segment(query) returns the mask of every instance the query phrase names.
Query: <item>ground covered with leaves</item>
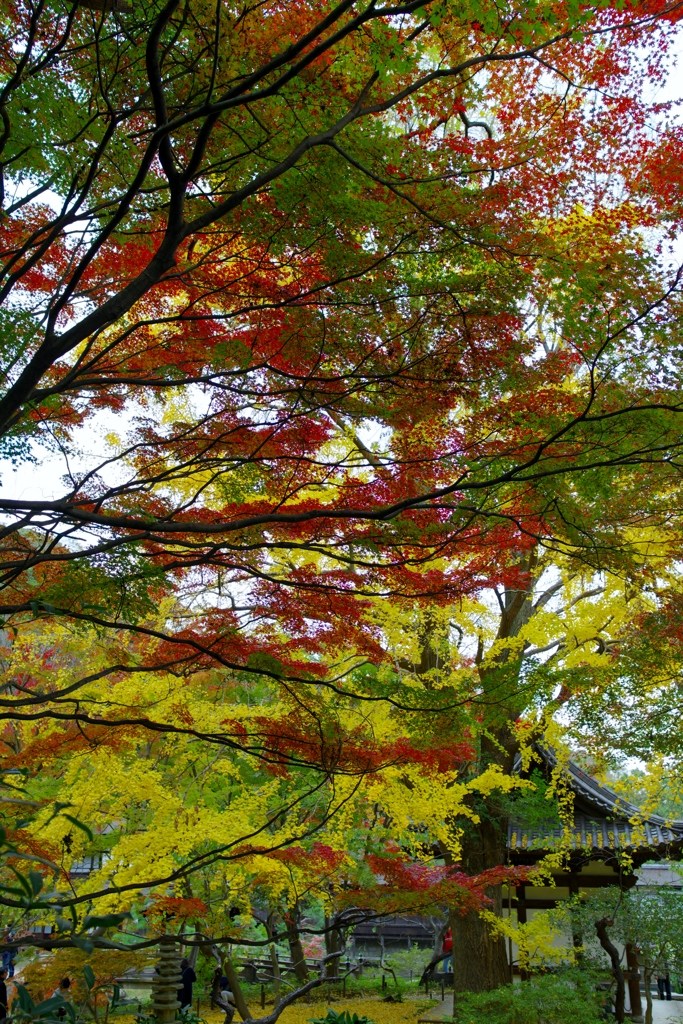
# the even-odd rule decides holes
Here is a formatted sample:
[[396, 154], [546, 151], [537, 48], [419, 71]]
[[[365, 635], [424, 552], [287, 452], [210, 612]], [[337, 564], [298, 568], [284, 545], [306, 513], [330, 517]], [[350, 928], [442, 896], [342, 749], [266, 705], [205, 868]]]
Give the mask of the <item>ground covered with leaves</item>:
[[[427, 1009], [435, 1005], [435, 1000], [407, 1000], [400, 1003], [388, 1003], [378, 999], [355, 998], [336, 1002], [332, 1006], [337, 1013], [347, 1009], [352, 1016], [354, 1012], [361, 1016], [366, 1016], [376, 1024], [414, 1024]], [[325, 1016], [330, 1005], [328, 1002], [320, 1001], [308, 1003], [302, 1001], [286, 1008], [279, 1019], [284, 1024], [307, 1024], [313, 1018], [320, 1018]], [[209, 1024], [223, 1024], [225, 1014], [214, 1010], [205, 1012], [202, 1008], [200, 1017]], [[116, 1017], [117, 1024], [135, 1024], [135, 1016]], [[267, 1006], [261, 1013], [265, 1016], [272, 1011], [272, 1007]]]

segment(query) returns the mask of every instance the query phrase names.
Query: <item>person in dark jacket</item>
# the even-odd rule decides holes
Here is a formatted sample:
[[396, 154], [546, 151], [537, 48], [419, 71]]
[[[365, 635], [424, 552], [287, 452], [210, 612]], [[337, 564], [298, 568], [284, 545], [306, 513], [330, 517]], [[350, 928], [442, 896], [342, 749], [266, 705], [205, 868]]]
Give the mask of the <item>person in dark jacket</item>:
[[193, 983], [197, 981], [196, 975], [187, 958], [181, 960], [181, 968], [182, 986], [177, 993], [177, 998], [181, 1005], [181, 1009], [191, 1006], [192, 1002], [193, 987]]
[[[67, 1002], [72, 1002], [71, 980], [68, 976], [64, 976], [61, 980], [59, 985], [52, 994], [53, 997], [59, 996]], [[58, 1009], [56, 1015], [59, 1020], [65, 1020], [67, 1015], [67, 1010], [63, 1007]]]
[[660, 1001], [665, 999], [670, 1001], [672, 998], [670, 978], [669, 972], [668, 970], [656, 976]]
[[214, 974], [212, 988], [212, 1004], [222, 1009], [225, 1014], [224, 1024], [232, 1024], [235, 1008], [235, 1004], [234, 996], [229, 987], [228, 979], [222, 973], [221, 968], [217, 968]]
[[7, 971], [4, 967], [0, 969], [0, 1022], [5, 1021], [8, 1015], [8, 999], [6, 983]]
[[[7, 949], [2, 952], [2, 967], [6, 969], [8, 978], [12, 978], [14, 974], [14, 967], [16, 955], [16, 949]], [[3, 943], [10, 943], [13, 937], [10, 930], [6, 929], [3, 936]]]

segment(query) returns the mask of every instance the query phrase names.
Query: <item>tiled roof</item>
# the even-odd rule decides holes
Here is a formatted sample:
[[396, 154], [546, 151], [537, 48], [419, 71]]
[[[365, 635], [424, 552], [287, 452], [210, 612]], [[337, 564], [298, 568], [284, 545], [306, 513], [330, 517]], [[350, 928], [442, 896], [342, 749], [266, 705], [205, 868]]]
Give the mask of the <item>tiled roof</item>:
[[[669, 821], [657, 815], [645, 817], [639, 808], [618, 796], [570, 761], [567, 766], [570, 784], [575, 796], [574, 821], [567, 836], [555, 823], [529, 830], [514, 821], [510, 822], [508, 830], [508, 848], [512, 851], [554, 849], [566, 844], [573, 849], [591, 851], [653, 849], [676, 845], [683, 846], [683, 821]], [[554, 768], [557, 762], [555, 755], [549, 750], [538, 748], [538, 752], [550, 769]]]
[[[625, 850], [646, 847], [656, 848], [677, 843], [683, 844], [683, 822], [671, 823], [672, 828], [665, 825], [664, 820], [646, 819], [640, 823], [634, 824], [627, 820], [600, 818], [589, 818], [584, 815], [576, 815], [573, 825], [564, 840], [570, 848], [589, 850]], [[536, 850], [557, 848], [563, 844], [563, 830], [556, 826], [540, 827], [533, 830], [525, 830], [517, 823], [511, 822], [508, 829], [508, 847], [512, 850]]]

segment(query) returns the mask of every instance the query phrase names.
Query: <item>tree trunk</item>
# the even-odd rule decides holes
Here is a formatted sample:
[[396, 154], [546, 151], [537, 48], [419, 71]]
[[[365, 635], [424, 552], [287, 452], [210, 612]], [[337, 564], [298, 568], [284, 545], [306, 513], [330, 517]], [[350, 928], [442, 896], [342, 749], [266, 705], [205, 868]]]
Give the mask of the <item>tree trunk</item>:
[[[342, 937], [339, 931], [335, 928], [330, 928], [330, 920], [326, 915], [325, 920], [325, 943], [327, 955], [340, 951], [342, 947]], [[327, 962], [326, 967], [326, 977], [331, 978], [339, 978], [339, 957], [335, 957]]]
[[645, 1024], [653, 1024], [653, 1005], [651, 989], [653, 971], [646, 968], [644, 970], [644, 983], [646, 1003]]
[[242, 991], [237, 973], [229, 955], [222, 955], [222, 968], [234, 997], [237, 1010], [244, 1021], [253, 1019], [252, 1015]]
[[211, 1000], [212, 1006], [217, 1005], [216, 997], [220, 987], [220, 978], [222, 974], [226, 976], [238, 1011], [244, 1021], [253, 1019], [240, 985], [237, 973], [229, 955], [218, 948], [216, 944], [201, 946], [201, 952], [206, 956], [215, 960], [219, 966], [214, 979], [214, 985], [212, 989]]
[[616, 982], [615, 1015], [618, 1024], [623, 1024], [625, 1017], [625, 983], [618, 950], [610, 940], [607, 928], [613, 924], [612, 920], [608, 918], [603, 918], [595, 922], [596, 932], [601, 946], [608, 954]]
[[270, 947], [270, 953], [273, 977], [273, 986], [274, 1004], [276, 1008], [279, 1004], [281, 995], [281, 981], [278, 957], [275, 945], [271, 942]]
[[[478, 913], [471, 911], [463, 915], [456, 908], [449, 913], [453, 939], [453, 961], [454, 991], [480, 992], [488, 991], [510, 983], [510, 970], [504, 937], [495, 935]], [[479, 874], [485, 869], [499, 866], [505, 863], [507, 827], [495, 814], [482, 819], [478, 825], [468, 828], [463, 838], [462, 869], [469, 875]], [[485, 893], [493, 902], [489, 909], [498, 916], [502, 916], [502, 886], [496, 886]]]
[[285, 916], [285, 922], [287, 929], [287, 935], [292, 963], [296, 978], [300, 983], [305, 984], [309, 979], [309, 974], [297, 926], [297, 911], [295, 907]]
[[[199, 946], [194, 945], [184, 949], [184, 953], [188, 960], [193, 970], [196, 970], [199, 952]], [[188, 937], [194, 939], [199, 939], [202, 937], [200, 932], [196, 931], [189, 933]]]
[[432, 975], [436, 966], [450, 956], [450, 954], [442, 952], [442, 947], [445, 934], [450, 925], [450, 920], [448, 917], [438, 930], [434, 929], [434, 939], [433, 952], [431, 960], [424, 968], [420, 980], [420, 984], [424, 984], [427, 978]]
[[[510, 973], [504, 937], [492, 935], [490, 928], [473, 910], [463, 916], [454, 910], [451, 914], [451, 925], [453, 937], [453, 963], [454, 991], [459, 992], [478, 992], [489, 991], [510, 982]], [[491, 908], [500, 915], [500, 886], [486, 895], [492, 896], [497, 906]]]
[[273, 986], [274, 1004], [276, 1008], [279, 1004], [281, 996], [281, 977], [276, 946], [274, 942], [272, 941], [275, 929], [275, 923], [274, 914], [271, 912], [266, 920], [265, 925], [268, 937], [271, 941], [269, 946], [273, 979]]
[[642, 1021], [643, 1016], [642, 1005], [640, 990], [639, 967], [638, 959], [636, 949], [632, 944], [627, 944], [625, 948], [627, 965], [629, 970], [629, 978], [628, 985], [631, 1007], [631, 1017], [634, 1022]]
[[[495, 764], [507, 776], [511, 775], [519, 745], [513, 724], [523, 710], [525, 698], [518, 695], [522, 659], [509, 647], [503, 647], [485, 668], [482, 662], [483, 649], [479, 650], [476, 660], [483, 689], [494, 696], [499, 709], [489, 716], [479, 740], [477, 773]], [[476, 912], [461, 915], [455, 908], [450, 914], [453, 942], [454, 991], [484, 992], [512, 982], [504, 936], [495, 935]], [[503, 866], [507, 860], [508, 818], [504, 803], [495, 793], [485, 800], [472, 795], [468, 802], [479, 819], [477, 824], [470, 821], [465, 824], [460, 862], [464, 873], [478, 876], [483, 870]], [[531, 590], [506, 589], [502, 601], [497, 641], [516, 637], [533, 613]], [[532, 578], [538, 562], [538, 549], [534, 548], [527, 552], [519, 552], [519, 567]], [[491, 911], [502, 918], [502, 886], [495, 886], [485, 894], [492, 900]]]
[[[445, 934], [450, 926], [450, 922], [447, 917], [446, 920], [440, 922], [438, 927], [433, 927], [433, 936], [434, 934], [432, 959], [435, 960], [440, 957]], [[434, 922], [434, 917], [431, 917], [429, 921]]]

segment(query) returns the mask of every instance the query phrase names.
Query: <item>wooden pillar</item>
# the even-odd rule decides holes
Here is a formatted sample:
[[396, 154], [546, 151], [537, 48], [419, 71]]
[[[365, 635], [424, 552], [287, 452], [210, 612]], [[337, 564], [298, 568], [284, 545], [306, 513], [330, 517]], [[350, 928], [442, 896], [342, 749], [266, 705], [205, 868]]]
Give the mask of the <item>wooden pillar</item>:
[[641, 1022], [644, 1020], [641, 1000], [640, 985], [639, 967], [636, 949], [632, 944], [626, 944], [626, 959], [628, 970], [628, 987], [631, 1006], [631, 1017], [634, 1022]]
[[[517, 886], [516, 892], [517, 904], [517, 916], [518, 924], [527, 924], [527, 910], [525, 896], [525, 884], [521, 885]], [[523, 970], [520, 965], [520, 976], [521, 980], [528, 980], [529, 978], [528, 972]]]
[[525, 885], [523, 884], [517, 886], [516, 892], [517, 904], [517, 917], [519, 925], [527, 923], [527, 911], [525, 897]]
[[[512, 925], [512, 885], [508, 881], [507, 892], [508, 916], [508, 924], [510, 928]], [[512, 983], [514, 979], [513, 968], [513, 947], [511, 935], [508, 939], [508, 954], [510, 974], [510, 982]]]
[[[578, 876], [573, 869], [568, 876], [568, 886], [571, 897], [579, 895], [579, 881]], [[572, 919], [572, 940], [574, 948], [580, 948], [583, 944], [583, 937], [581, 933], [575, 926]], [[577, 954], [577, 960], [580, 958], [581, 954]]]

